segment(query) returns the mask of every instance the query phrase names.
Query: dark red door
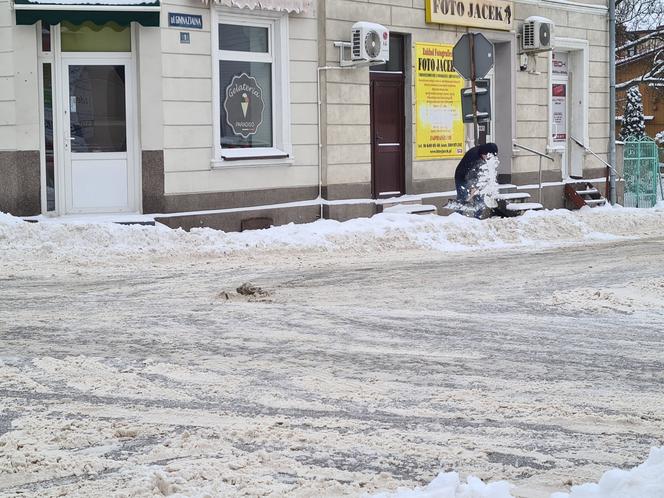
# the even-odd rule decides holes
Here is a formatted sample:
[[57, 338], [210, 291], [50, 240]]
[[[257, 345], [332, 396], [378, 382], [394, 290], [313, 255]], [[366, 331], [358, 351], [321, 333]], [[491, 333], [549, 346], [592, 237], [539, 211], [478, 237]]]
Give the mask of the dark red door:
[[405, 121], [404, 98], [404, 77], [402, 72], [387, 72], [370, 71], [370, 80], [371, 125], [372, 145], [372, 189], [374, 198], [381, 198], [397, 196], [404, 193], [405, 160], [404, 151], [404, 135]]

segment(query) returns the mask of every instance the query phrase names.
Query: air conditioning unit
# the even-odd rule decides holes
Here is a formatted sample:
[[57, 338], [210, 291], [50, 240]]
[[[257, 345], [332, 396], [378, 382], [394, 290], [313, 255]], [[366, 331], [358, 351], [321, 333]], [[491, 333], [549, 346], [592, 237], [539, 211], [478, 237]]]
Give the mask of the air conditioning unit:
[[522, 26], [521, 38], [522, 48], [524, 52], [533, 51], [545, 51], [553, 49], [552, 43], [554, 23], [547, 18], [536, 16], [526, 18]]
[[357, 22], [352, 27], [351, 45], [352, 61], [389, 61], [389, 30], [383, 26], [375, 23], [367, 22]]

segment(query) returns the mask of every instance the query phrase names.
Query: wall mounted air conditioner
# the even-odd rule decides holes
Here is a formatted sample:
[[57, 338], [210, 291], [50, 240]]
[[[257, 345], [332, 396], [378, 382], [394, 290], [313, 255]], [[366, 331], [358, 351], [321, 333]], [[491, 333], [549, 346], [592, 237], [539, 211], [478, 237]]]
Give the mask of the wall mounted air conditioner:
[[521, 45], [523, 52], [550, 51], [553, 47], [552, 43], [553, 37], [554, 23], [549, 19], [537, 16], [530, 16], [523, 22], [521, 34]]
[[389, 30], [383, 26], [379, 24], [368, 22], [357, 22], [352, 26], [351, 37], [351, 52], [353, 61], [366, 61], [370, 62], [377, 61], [389, 61]]

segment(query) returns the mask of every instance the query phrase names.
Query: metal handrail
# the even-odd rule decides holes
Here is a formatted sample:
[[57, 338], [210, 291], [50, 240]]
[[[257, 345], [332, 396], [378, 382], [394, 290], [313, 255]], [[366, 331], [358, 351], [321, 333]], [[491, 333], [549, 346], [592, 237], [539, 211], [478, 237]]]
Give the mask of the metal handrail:
[[595, 157], [601, 162], [608, 168], [612, 170], [618, 177], [619, 182], [622, 178], [618, 171], [612, 165], [605, 161], [594, 152], [590, 148], [586, 146], [580, 141], [572, 136], [569, 138], [577, 145], [582, 148], [587, 152], [588, 152]]
[[523, 145], [517, 143], [513, 141], [513, 147], [514, 147], [528, 151], [539, 156], [538, 177], [539, 182], [538, 191], [538, 201], [541, 205], [542, 199], [542, 159], [543, 157], [555, 163], [553, 157]]
[[623, 179], [616, 169], [612, 165], [605, 161], [594, 152], [590, 148], [586, 146], [580, 141], [574, 137], [570, 135], [570, 139], [577, 145], [587, 152], [591, 154], [606, 166], [607, 170], [606, 175], [605, 195], [611, 199], [612, 204], [616, 203], [615, 202], [614, 196], [615, 195], [611, 194], [612, 183], [610, 171], [613, 171], [618, 181], [622, 181]]

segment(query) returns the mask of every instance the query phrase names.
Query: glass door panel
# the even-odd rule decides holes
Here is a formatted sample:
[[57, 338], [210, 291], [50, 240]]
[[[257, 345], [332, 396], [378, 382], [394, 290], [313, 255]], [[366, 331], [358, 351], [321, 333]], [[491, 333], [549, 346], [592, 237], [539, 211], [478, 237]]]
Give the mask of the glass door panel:
[[72, 153], [109, 152], [127, 152], [125, 65], [69, 65], [69, 101], [71, 149]]

